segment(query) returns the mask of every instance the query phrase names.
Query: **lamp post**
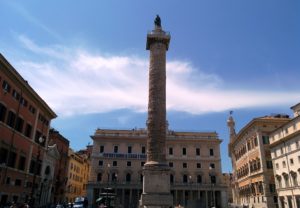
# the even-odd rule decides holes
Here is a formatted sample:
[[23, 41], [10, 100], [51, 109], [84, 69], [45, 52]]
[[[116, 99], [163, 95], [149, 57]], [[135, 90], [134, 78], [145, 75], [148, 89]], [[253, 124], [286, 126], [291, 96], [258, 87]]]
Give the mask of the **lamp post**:
[[31, 207], [34, 207], [35, 199], [34, 200], [35, 184], [36, 176], [38, 173], [38, 163], [40, 159], [41, 148], [40, 145], [44, 142], [44, 138], [42, 137], [41, 136], [38, 140], [38, 152], [36, 164], [34, 168], [34, 172], [32, 186], [30, 197], [30, 203]]

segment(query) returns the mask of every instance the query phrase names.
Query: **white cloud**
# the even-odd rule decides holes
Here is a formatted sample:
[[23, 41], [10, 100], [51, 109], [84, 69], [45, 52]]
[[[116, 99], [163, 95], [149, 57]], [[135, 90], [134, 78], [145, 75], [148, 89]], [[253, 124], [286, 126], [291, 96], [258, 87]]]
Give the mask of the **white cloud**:
[[[20, 73], [59, 116], [113, 111], [112, 110], [125, 108], [145, 112], [147, 109], [148, 95], [148, 60], [132, 56], [107, 56], [91, 53], [86, 50], [80, 49], [69, 49], [61, 46], [49, 47], [41, 47], [37, 45], [32, 41], [21, 35], [19, 39], [26, 48], [32, 52], [47, 57], [46, 61], [37, 62], [24, 60], [14, 64]], [[290, 92], [281, 92], [245, 90], [236, 90], [224, 89], [225, 84], [220, 77], [214, 74], [207, 74], [200, 70], [192, 66], [192, 64], [185, 61], [176, 60], [167, 62], [167, 108], [170, 110], [185, 111], [190, 113], [197, 114], [249, 107], [269, 106], [295, 103], [299, 101], [300, 93]]]

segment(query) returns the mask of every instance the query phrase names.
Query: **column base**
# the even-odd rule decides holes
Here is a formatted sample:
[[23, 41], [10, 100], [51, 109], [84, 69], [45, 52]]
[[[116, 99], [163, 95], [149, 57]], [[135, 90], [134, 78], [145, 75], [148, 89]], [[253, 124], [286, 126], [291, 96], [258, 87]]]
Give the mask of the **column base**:
[[173, 197], [170, 193], [170, 170], [168, 166], [166, 165], [158, 164], [154, 164], [150, 162], [151, 163], [146, 163], [143, 170], [143, 192], [141, 195], [140, 204], [140, 208], [168, 208], [173, 206]]

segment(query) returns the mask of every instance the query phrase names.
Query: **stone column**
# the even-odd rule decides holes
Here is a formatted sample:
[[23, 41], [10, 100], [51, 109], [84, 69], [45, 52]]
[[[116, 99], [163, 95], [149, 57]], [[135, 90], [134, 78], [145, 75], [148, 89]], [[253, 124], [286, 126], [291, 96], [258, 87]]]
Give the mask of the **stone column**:
[[147, 161], [144, 166], [143, 171], [143, 192], [140, 201], [140, 207], [147, 208], [167, 208], [173, 205], [173, 198], [170, 192], [170, 169], [166, 161], [165, 147], [166, 137], [166, 60], [166, 52], [168, 48], [170, 40], [170, 35], [164, 31], [162, 29], [159, 16], [157, 16], [155, 22], [155, 28], [147, 34], [147, 40], [146, 49], [150, 51], [149, 82], [148, 112], [147, 129], [148, 136], [147, 143]]
[[221, 207], [223, 208], [227, 208], [228, 206], [228, 193], [226, 191], [222, 190], [221, 191]]

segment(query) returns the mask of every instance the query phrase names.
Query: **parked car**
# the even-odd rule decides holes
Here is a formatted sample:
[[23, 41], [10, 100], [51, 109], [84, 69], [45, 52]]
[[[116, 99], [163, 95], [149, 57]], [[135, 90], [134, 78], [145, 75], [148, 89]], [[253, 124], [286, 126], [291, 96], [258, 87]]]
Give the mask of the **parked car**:
[[74, 203], [73, 208], [87, 208], [88, 206], [88, 199], [85, 197], [76, 197]]

